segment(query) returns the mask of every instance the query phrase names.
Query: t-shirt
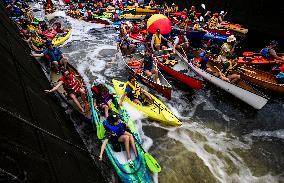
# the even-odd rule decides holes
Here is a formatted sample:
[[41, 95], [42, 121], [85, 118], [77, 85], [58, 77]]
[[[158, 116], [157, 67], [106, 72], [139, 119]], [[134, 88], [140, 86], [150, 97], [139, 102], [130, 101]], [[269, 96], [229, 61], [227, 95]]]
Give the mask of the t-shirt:
[[144, 60], [144, 68], [142, 69], [146, 70], [150, 70], [150, 72], [153, 68], [153, 58], [154, 57], [150, 56], [145, 55]]
[[51, 48], [53, 49], [46, 48], [43, 53], [44, 55], [48, 55], [49, 59], [52, 61], [60, 61], [63, 56], [62, 57], [62, 52], [56, 47]]

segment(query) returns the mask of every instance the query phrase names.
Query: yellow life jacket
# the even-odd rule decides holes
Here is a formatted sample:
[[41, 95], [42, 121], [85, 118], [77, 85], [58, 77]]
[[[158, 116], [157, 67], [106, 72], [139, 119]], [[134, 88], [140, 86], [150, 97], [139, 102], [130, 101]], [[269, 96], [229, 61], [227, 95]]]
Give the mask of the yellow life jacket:
[[185, 29], [187, 27], [187, 23], [186, 22], [182, 22], [180, 25], [181, 30], [182, 29]]
[[200, 27], [198, 23], [196, 23], [195, 25], [194, 23], [193, 29], [196, 30], [200, 30]]
[[208, 23], [209, 25], [209, 27], [217, 27], [218, 19], [218, 17], [212, 17]]
[[225, 75], [229, 74], [227, 73], [231, 71], [237, 66], [237, 64], [236, 62], [233, 66], [232, 61], [227, 61], [230, 65], [229, 66], [224, 73]]
[[154, 34], [154, 39], [155, 37], [154, 42], [155, 45], [160, 45], [161, 43], [162, 36], [160, 33], [159, 37], [157, 34]]
[[166, 65], [169, 65], [173, 67], [173, 66], [177, 64], [178, 61], [174, 60], [167, 60], [163, 63]]
[[31, 37], [32, 44], [37, 47], [42, 46], [44, 44], [43, 40], [36, 35], [36, 37]]
[[129, 85], [131, 87], [134, 92], [135, 93], [132, 93], [134, 97], [134, 98], [138, 99], [139, 97], [140, 95], [141, 97], [141, 87], [135, 80], [135, 85], [132, 85], [128, 80], [127, 85]]

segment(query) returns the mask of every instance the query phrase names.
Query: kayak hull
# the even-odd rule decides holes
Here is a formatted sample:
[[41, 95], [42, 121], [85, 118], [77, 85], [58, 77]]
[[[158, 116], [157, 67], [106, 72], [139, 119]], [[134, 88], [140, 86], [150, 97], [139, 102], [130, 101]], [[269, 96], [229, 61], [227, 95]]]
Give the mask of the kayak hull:
[[54, 46], [59, 46], [63, 44], [68, 38], [69, 40], [69, 38], [71, 35], [72, 30], [70, 29], [67, 34], [63, 37], [56, 38], [58, 37], [53, 38], [52, 43]]
[[[259, 56], [253, 56], [251, 57], [239, 57], [238, 60], [238, 64], [253, 65], [267, 65], [272, 64], [283, 63], [283, 61], [281, 60], [276, 60], [278, 59], [273, 60], [269, 60], [264, 58], [265, 57]], [[284, 56], [281, 57], [284, 58]]]
[[[126, 96], [125, 101], [131, 105], [138, 110], [142, 112], [150, 118], [156, 121], [158, 121], [166, 125], [174, 126], [178, 126], [182, 124], [182, 122], [177, 118], [175, 116], [161, 101], [149, 93], [147, 94], [150, 94], [152, 98], [155, 102], [154, 103], [156, 104], [151, 104], [146, 106], [140, 105], [137, 104], [133, 102], [127, 97]], [[124, 92], [126, 85], [125, 83], [117, 80], [112, 80], [112, 82], [114, 86], [114, 88], [117, 94], [121, 96]]]

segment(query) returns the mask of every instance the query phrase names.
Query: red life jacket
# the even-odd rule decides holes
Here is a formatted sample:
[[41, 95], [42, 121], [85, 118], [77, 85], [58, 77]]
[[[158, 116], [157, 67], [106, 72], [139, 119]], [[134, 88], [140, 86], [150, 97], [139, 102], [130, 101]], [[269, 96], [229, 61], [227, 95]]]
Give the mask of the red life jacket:
[[58, 80], [63, 81], [63, 85], [64, 89], [71, 90], [75, 92], [76, 93], [78, 92], [81, 87], [80, 82], [75, 78], [74, 74], [70, 73], [69, 75], [65, 77], [63, 76]]
[[78, 6], [80, 10], [81, 9], [83, 8], [83, 4], [81, 3], [80, 2]]
[[185, 42], [185, 38], [184, 35], [178, 35], [179, 40], [178, 44], [181, 44]]
[[133, 27], [132, 33], [133, 32], [134, 33], [138, 33], [139, 32], [139, 28], [138, 25], [135, 24]]
[[89, 11], [88, 10], [87, 15], [88, 17], [92, 17], [92, 13]]

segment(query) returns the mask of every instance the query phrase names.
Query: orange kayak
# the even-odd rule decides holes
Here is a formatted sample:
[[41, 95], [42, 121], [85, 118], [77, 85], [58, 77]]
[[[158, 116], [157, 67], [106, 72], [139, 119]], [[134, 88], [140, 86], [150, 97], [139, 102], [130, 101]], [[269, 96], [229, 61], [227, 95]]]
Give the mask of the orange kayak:
[[220, 27], [230, 30], [234, 30], [233, 31], [245, 34], [248, 32], [248, 29], [242, 27], [241, 25], [237, 24], [232, 24], [228, 22], [222, 22]]
[[[284, 63], [282, 62], [284, 61], [275, 59], [273, 60], [269, 60], [261, 56], [254, 56], [250, 57], [239, 57], [238, 62], [238, 64], [255, 65], [265, 65], [269, 64]], [[284, 56], [281, 57], [284, 58]]]

